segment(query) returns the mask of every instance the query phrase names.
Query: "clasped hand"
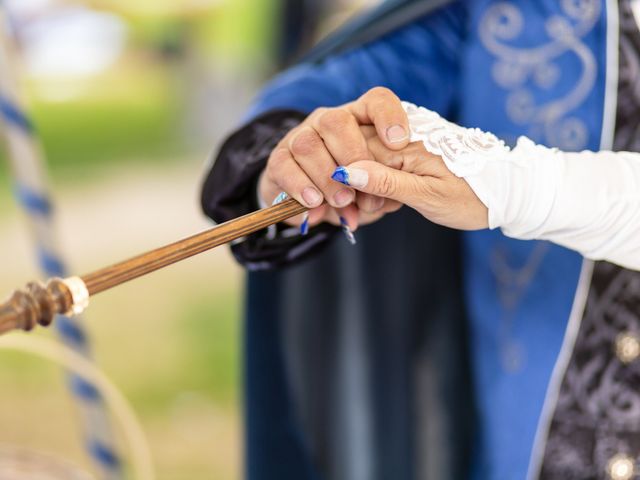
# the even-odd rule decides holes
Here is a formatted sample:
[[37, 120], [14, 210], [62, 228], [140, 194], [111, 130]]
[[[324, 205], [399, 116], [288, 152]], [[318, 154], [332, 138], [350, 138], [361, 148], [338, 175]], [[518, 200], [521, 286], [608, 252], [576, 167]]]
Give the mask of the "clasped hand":
[[[375, 87], [355, 101], [335, 108], [318, 108], [283, 138], [272, 152], [258, 183], [258, 193], [265, 202], [270, 204], [280, 192], [284, 191], [310, 209], [309, 224], [312, 226], [325, 221], [338, 226], [342, 216], [354, 231], [358, 226], [374, 222], [391, 212], [398, 210], [403, 204], [415, 209], [430, 221], [453, 228], [468, 230], [487, 228], [487, 209], [473, 192], [465, 180], [457, 177], [449, 171], [440, 157], [429, 153], [421, 142], [410, 143], [408, 119], [397, 96], [386, 88]], [[294, 218], [288, 222], [297, 226], [302, 218]]]

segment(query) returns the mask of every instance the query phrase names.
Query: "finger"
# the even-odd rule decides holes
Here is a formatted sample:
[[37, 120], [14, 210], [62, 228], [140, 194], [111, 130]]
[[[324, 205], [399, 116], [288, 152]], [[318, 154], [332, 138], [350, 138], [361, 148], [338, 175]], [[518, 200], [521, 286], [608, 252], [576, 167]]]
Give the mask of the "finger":
[[383, 207], [378, 211], [374, 213], [370, 213], [364, 212], [360, 209], [358, 220], [360, 225], [366, 225], [374, 222], [378, 220], [387, 214], [395, 212], [402, 207], [401, 203], [389, 199], [385, 199], [385, 203]]
[[346, 105], [347, 109], [356, 117], [360, 124], [373, 124], [379, 137], [388, 148], [395, 150], [404, 148], [409, 142], [409, 122], [400, 100], [391, 90], [383, 87], [376, 87], [367, 92], [354, 102]]
[[391, 150], [386, 147], [380, 139], [376, 137], [368, 138], [367, 146], [375, 161], [392, 168], [410, 173], [439, 177], [447, 176], [451, 174], [441, 158], [439, 156], [429, 153], [421, 142], [415, 142], [411, 143], [405, 148], [399, 151]]
[[[345, 109], [328, 109], [315, 116], [312, 125], [321, 137], [328, 151], [338, 165], [348, 165], [356, 161], [367, 160], [372, 158], [368, 148], [367, 142], [355, 117]], [[358, 208], [371, 213], [380, 209], [384, 203], [384, 199], [362, 193], [355, 198]]]
[[356, 231], [359, 225], [359, 219], [360, 213], [355, 205], [350, 205], [346, 207], [338, 209], [329, 209], [327, 216], [325, 220], [329, 223], [336, 226], [341, 226], [341, 219], [344, 219], [349, 227], [352, 231]]
[[284, 191], [303, 205], [312, 208], [320, 206], [323, 200], [322, 194], [303, 170], [296, 162], [287, 148], [280, 147], [273, 151], [268, 161], [267, 167], [263, 175], [268, 185], [265, 188], [266, 192], [262, 190], [263, 199], [270, 203], [273, 201], [280, 191]]
[[347, 167], [338, 167], [332, 178], [341, 183], [347, 184], [359, 191], [394, 200], [411, 206], [425, 200], [422, 196], [429, 190], [430, 177], [424, 177], [391, 168], [374, 161], [363, 161], [354, 163]]
[[385, 203], [385, 199], [381, 197], [377, 197], [373, 195], [367, 193], [361, 192], [357, 192], [356, 197], [356, 203], [359, 209], [366, 213], [373, 213], [377, 212], [383, 208]]
[[314, 226], [324, 221], [330, 207], [325, 203], [320, 206], [310, 210], [309, 213], [309, 225]]
[[[304, 213], [283, 221], [290, 225], [301, 227], [300, 232], [301, 234], [305, 235], [310, 227], [313, 227], [321, 223], [326, 220], [327, 213], [330, 208], [325, 202], [321, 206], [311, 209]], [[305, 220], [306, 217], [306, 227], [301, 226]]]
[[350, 112], [343, 108], [335, 108], [326, 110], [313, 118], [312, 125], [315, 130], [320, 136], [326, 147], [336, 163], [340, 165], [348, 165], [356, 161], [367, 160], [372, 159], [371, 155], [367, 146], [367, 142], [362, 133], [359, 125], [355, 117]]
[[377, 135], [378, 135], [376, 129], [373, 125], [361, 125], [360, 127], [362, 135], [367, 141], [373, 137], [378, 138]]
[[386, 199], [385, 204], [385, 206], [383, 210], [385, 214], [388, 213], [392, 213], [398, 211], [403, 205], [402, 203], [394, 200], [388, 199]]
[[355, 200], [355, 192], [351, 189], [331, 181], [330, 177], [336, 166], [335, 161], [326, 148], [322, 139], [316, 131], [308, 125], [301, 128], [292, 135], [289, 141], [289, 151], [297, 164], [320, 191], [327, 202], [335, 208], [345, 207]]
[[[363, 214], [366, 214], [367, 222], [374, 220], [368, 217], [379, 212], [382, 216], [385, 212], [385, 203], [391, 202], [390, 200], [368, 194], [359, 191], [356, 196], [356, 203], [361, 212], [361, 219]], [[395, 152], [386, 148], [378, 136], [375, 127], [371, 125], [364, 125], [359, 127], [362, 135], [368, 143], [375, 140], [376, 144], [386, 152]], [[373, 153], [367, 144], [370, 157]]]
[[358, 222], [359, 215], [358, 208], [353, 204], [341, 209], [338, 209], [338, 213], [340, 217], [345, 220], [350, 229], [354, 232], [356, 231], [359, 225]]

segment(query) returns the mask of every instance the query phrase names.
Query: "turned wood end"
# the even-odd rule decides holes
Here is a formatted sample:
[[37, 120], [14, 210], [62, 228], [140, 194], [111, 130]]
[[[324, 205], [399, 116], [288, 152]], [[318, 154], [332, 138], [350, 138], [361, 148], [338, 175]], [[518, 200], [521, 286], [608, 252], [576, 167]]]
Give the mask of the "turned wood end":
[[63, 279], [55, 278], [50, 280], [45, 284], [38, 282], [28, 283], [25, 289], [15, 291], [7, 301], [0, 306], [0, 334], [17, 329], [28, 331], [33, 329], [37, 325], [48, 326], [53, 320], [56, 314], [62, 314], [72, 310], [74, 303], [72, 292]]

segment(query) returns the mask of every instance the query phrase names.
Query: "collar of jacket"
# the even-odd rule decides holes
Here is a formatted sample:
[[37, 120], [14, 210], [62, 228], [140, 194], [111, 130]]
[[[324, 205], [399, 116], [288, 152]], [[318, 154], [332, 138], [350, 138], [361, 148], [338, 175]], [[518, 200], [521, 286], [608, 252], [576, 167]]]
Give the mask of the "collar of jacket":
[[343, 53], [361, 46], [396, 30], [416, 19], [454, 2], [454, 0], [388, 0], [364, 13], [360, 13], [322, 40], [296, 63], [302, 64], [309, 63], [320, 63], [329, 56]]

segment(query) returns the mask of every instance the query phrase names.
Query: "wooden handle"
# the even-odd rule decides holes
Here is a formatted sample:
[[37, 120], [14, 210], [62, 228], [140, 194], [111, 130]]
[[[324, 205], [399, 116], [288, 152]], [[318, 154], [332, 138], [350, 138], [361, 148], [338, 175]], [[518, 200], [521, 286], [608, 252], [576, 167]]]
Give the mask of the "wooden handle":
[[25, 289], [16, 291], [5, 303], [0, 305], [0, 335], [14, 329], [32, 330], [37, 324], [48, 326], [52, 321], [56, 314], [66, 314], [79, 306], [74, 303], [74, 295], [78, 297], [76, 287], [79, 280], [85, 295], [78, 296], [87, 300], [86, 294], [93, 295], [218, 246], [238, 239], [257, 231], [302, 213], [308, 210], [292, 198], [273, 206], [254, 212], [219, 225], [208, 230], [168, 245], [137, 256], [78, 278], [70, 279], [50, 279], [46, 285], [39, 283], [29, 283]]
[[90, 295], [98, 293], [164, 267], [224, 244], [235, 240], [304, 212], [306, 208], [293, 199], [288, 199], [278, 204], [246, 215], [221, 224], [208, 230], [163, 247], [159, 248], [89, 274], [82, 276]]

